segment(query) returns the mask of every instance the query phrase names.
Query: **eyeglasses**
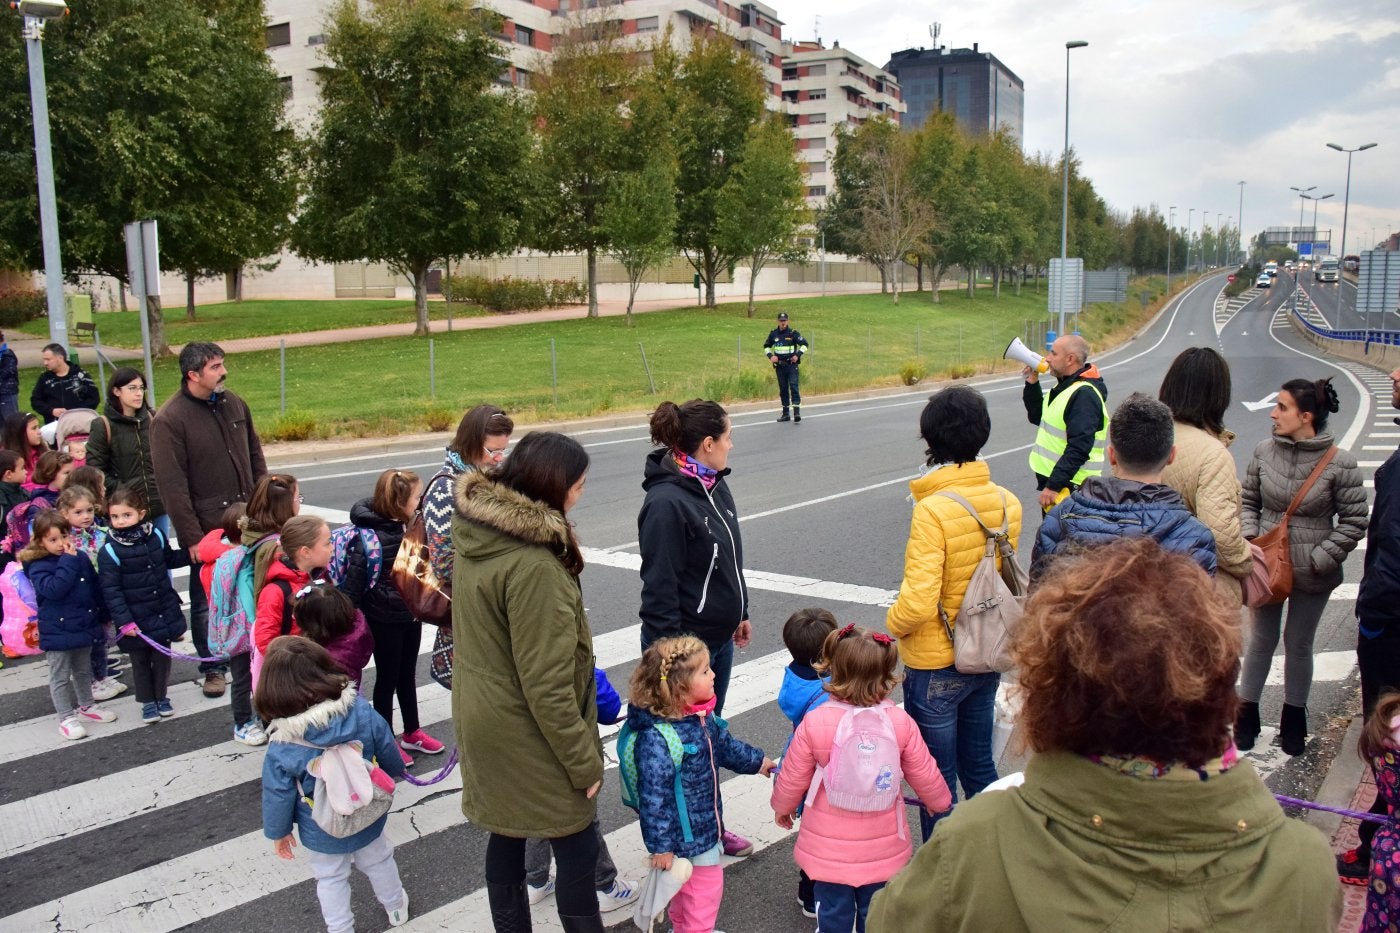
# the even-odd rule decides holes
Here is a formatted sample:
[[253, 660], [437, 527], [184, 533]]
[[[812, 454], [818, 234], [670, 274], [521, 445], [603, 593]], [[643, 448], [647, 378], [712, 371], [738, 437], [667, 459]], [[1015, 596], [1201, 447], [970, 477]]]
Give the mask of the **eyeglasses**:
[[502, 447], [498, 449], [494, 449], [487, 447], [485, 449], [485, 453], [487, 457], [493, 460], [501, 460], [507, 455], [507, 447]]

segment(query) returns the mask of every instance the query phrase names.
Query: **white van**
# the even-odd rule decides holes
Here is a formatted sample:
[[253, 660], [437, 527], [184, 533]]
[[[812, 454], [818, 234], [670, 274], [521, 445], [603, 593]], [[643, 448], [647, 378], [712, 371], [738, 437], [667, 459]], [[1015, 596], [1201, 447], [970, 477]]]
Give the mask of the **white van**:
[[1334, 256], [1327, 256], [1318, 261], [1314, 269], [1314, 280], [1320, 282], [1337, 282], [1339, 278], [1339, 260]]

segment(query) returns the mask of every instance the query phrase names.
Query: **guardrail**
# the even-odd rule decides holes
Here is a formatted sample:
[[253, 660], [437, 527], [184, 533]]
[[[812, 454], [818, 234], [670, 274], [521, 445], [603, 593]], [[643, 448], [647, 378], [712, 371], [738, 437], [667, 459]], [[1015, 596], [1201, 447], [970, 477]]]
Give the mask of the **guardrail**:
[[1367, 329], [1349, 330], [1334, 330], [1320, 327], [1306, 320], [1295, 307], [1290, 314], [1291, 323], [1304, 337], [1324, 350], [1388, 372], [1400, 362], [1400, 331], [1391, 331]]

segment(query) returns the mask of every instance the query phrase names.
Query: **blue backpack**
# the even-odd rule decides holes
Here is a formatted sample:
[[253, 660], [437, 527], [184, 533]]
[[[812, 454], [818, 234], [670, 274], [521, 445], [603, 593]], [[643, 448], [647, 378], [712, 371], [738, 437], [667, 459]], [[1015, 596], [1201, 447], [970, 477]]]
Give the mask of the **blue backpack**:
[[[376, 533], [372, 530], [351, 525], [344, 525], [333, 530], [331, 534], [332, 556], [326, 569], [329, 577], [337, 587], [343, 588], [354, 546], [357, 540], [366, 558], [367, 577], [365, 591], [374, 589], [381, 575], [383, 560], [382, 548]], [[348, 594], [357, 598], [364, 594]]]
[[[621, 781], [621, 797], [623, 804], [640, 814], [639, 771], [636, 749], [638, 734], [629, 723], [624, 723], [618, 734], [616, 745]], [[665, 741], [675, 770], [674, 785], [675, 800], [684, 842], [693, 842], [694, 837], [682, 786], [681, 765], [686, 751], [697, 751], [694, 747], [687, 748], [672, 724], [660, 720], [651, 726]]]
[[279, 540], [279, 535], [271, 534], [260, 539], [250, 547], [241, 545], [235, 546], [218, 557], [214, 564], [208, 596], [208, 614], [207, 643], [213, 656], [228, 658], [251, 651], [253, 626], [256, 618], [257, 598], [253, 591], [254, 559], [257, 549]]

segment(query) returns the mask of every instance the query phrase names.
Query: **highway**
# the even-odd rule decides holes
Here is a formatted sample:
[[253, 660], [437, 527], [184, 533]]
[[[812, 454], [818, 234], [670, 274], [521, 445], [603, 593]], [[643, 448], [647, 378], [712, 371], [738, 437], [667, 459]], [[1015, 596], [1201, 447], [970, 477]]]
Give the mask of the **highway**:
[[[257, 801], [261, 751], [231, 743], [227, 700], [204, 700], [190, 679], [172, 690], [177, 717], [145, 728], [127, 697], [111, 702], [122, 717], [79, 744], [58, 740], [40, 660], [8, 661], [1, 677], [0, 881], [8, 891], [0, 931], [48, 929], [117, 931], [309, 929], [320, 919], [306, 861], [279, 862], [261, 835]], [[840, 401], [808, 398], [800, 425], [775, 423], [776, 405], [735, 409], [731, 483], [741, 516], [755, 639], [736, 655], [728, 712], [733, 733], [776, 754], [791, 730], [773, 701], [786, 658], [779, 629], [792, 610], [811, 605], [827, 606], [841, 619], [878, 627], [900, 581], [910, 513], [907, 485], [923, 461], [916, 421], [931, 386]], [[1232, 449], [1241, 475], [1254, 447], [1269, 436], [1271, 396], [1287, 378], [1332, 376], [1343, 403], [1331, 426], [1339, 443], [1355, 452], [1367, 477], [1396, 445], [1388, 380], [1360, 365], [1329, 360], [1294, 335], [1278, 309], [1288, 296], [1285, 275], [1237, 313], [1216, 313], [1223, 272], [1197, 283], [1124, 347], [1093, 356], [1107, 381], [1111, 407], [1134, 390], [1154, 394], [1172, 357], [1188, 346], [1215, 346], [1231, 362], [1234, 390], [1228, 426], [1239, 435]], [[636, 660], [638, 587], [635, 521], [648, 442], [644, 416], [570, 426], [593, 458], [586, 490], [572, 517], [587, 551], [583, 585], [600, 662], [621, 691]], [[488, 930], [481, 873], [485, 834], [461, 820], [455, 775], [431, 789], [401, 788], [389, 827], [415, 916], [403, 930]], [[760, 851], [729, 869], [720, 928], [758, 933], [812, 929], [796, 908], [790, 835], [773, 826], [763, 779], [728, 776], [724, 786], [728, 824], [756, 842]], [[1356, 706], [1352, 601], [1361, 558], [1355, 553], [1317, 635], [1317, 678], [1309, 707], [1312, 732], [1332, 736]], [[438, 446], [311, 462], [272, 455], [271, 467], [298, 475], [308, 507], [339, 521], [384, 468], [414, 468], [426, 478], [442, 460]], [[1023, 411], [1019, 376], [973, 379], [993, 409], [993, 434], [984, 452], [994, 475], [1029, 507], [1020, 547], [1027, 559], [1034, 528], [1034, 485], [1025, 457], [1034, 433]], [[1305, 754], [1291, 760], [1270, 745], [1282, 698], [1279, 679], [1272, 676], [1261, 707], [1266, 729], [1252, 757], [1276, 790], [1306, 796], [1315, 791], [1336, 744], [1314, 738]], [[603, 829], [622, 872], [639, 878], [642, 853], [634, 815], [620, 805], [611, 771], [599, 803]], [[439, 738], [452, 741], [448, 695], [427, 678], [426, 655], [419, 669], [424, 722]], [[357, 880], [355, 908], [364, 929], [384, 929], [383, 913]], [[552, 899], [535, 910], [536, 929], [554, 929]], [[430, 774], [436, 763], [421, 755], [415, 773]], [[622, 929], [626, 910], [605, 917]]]

